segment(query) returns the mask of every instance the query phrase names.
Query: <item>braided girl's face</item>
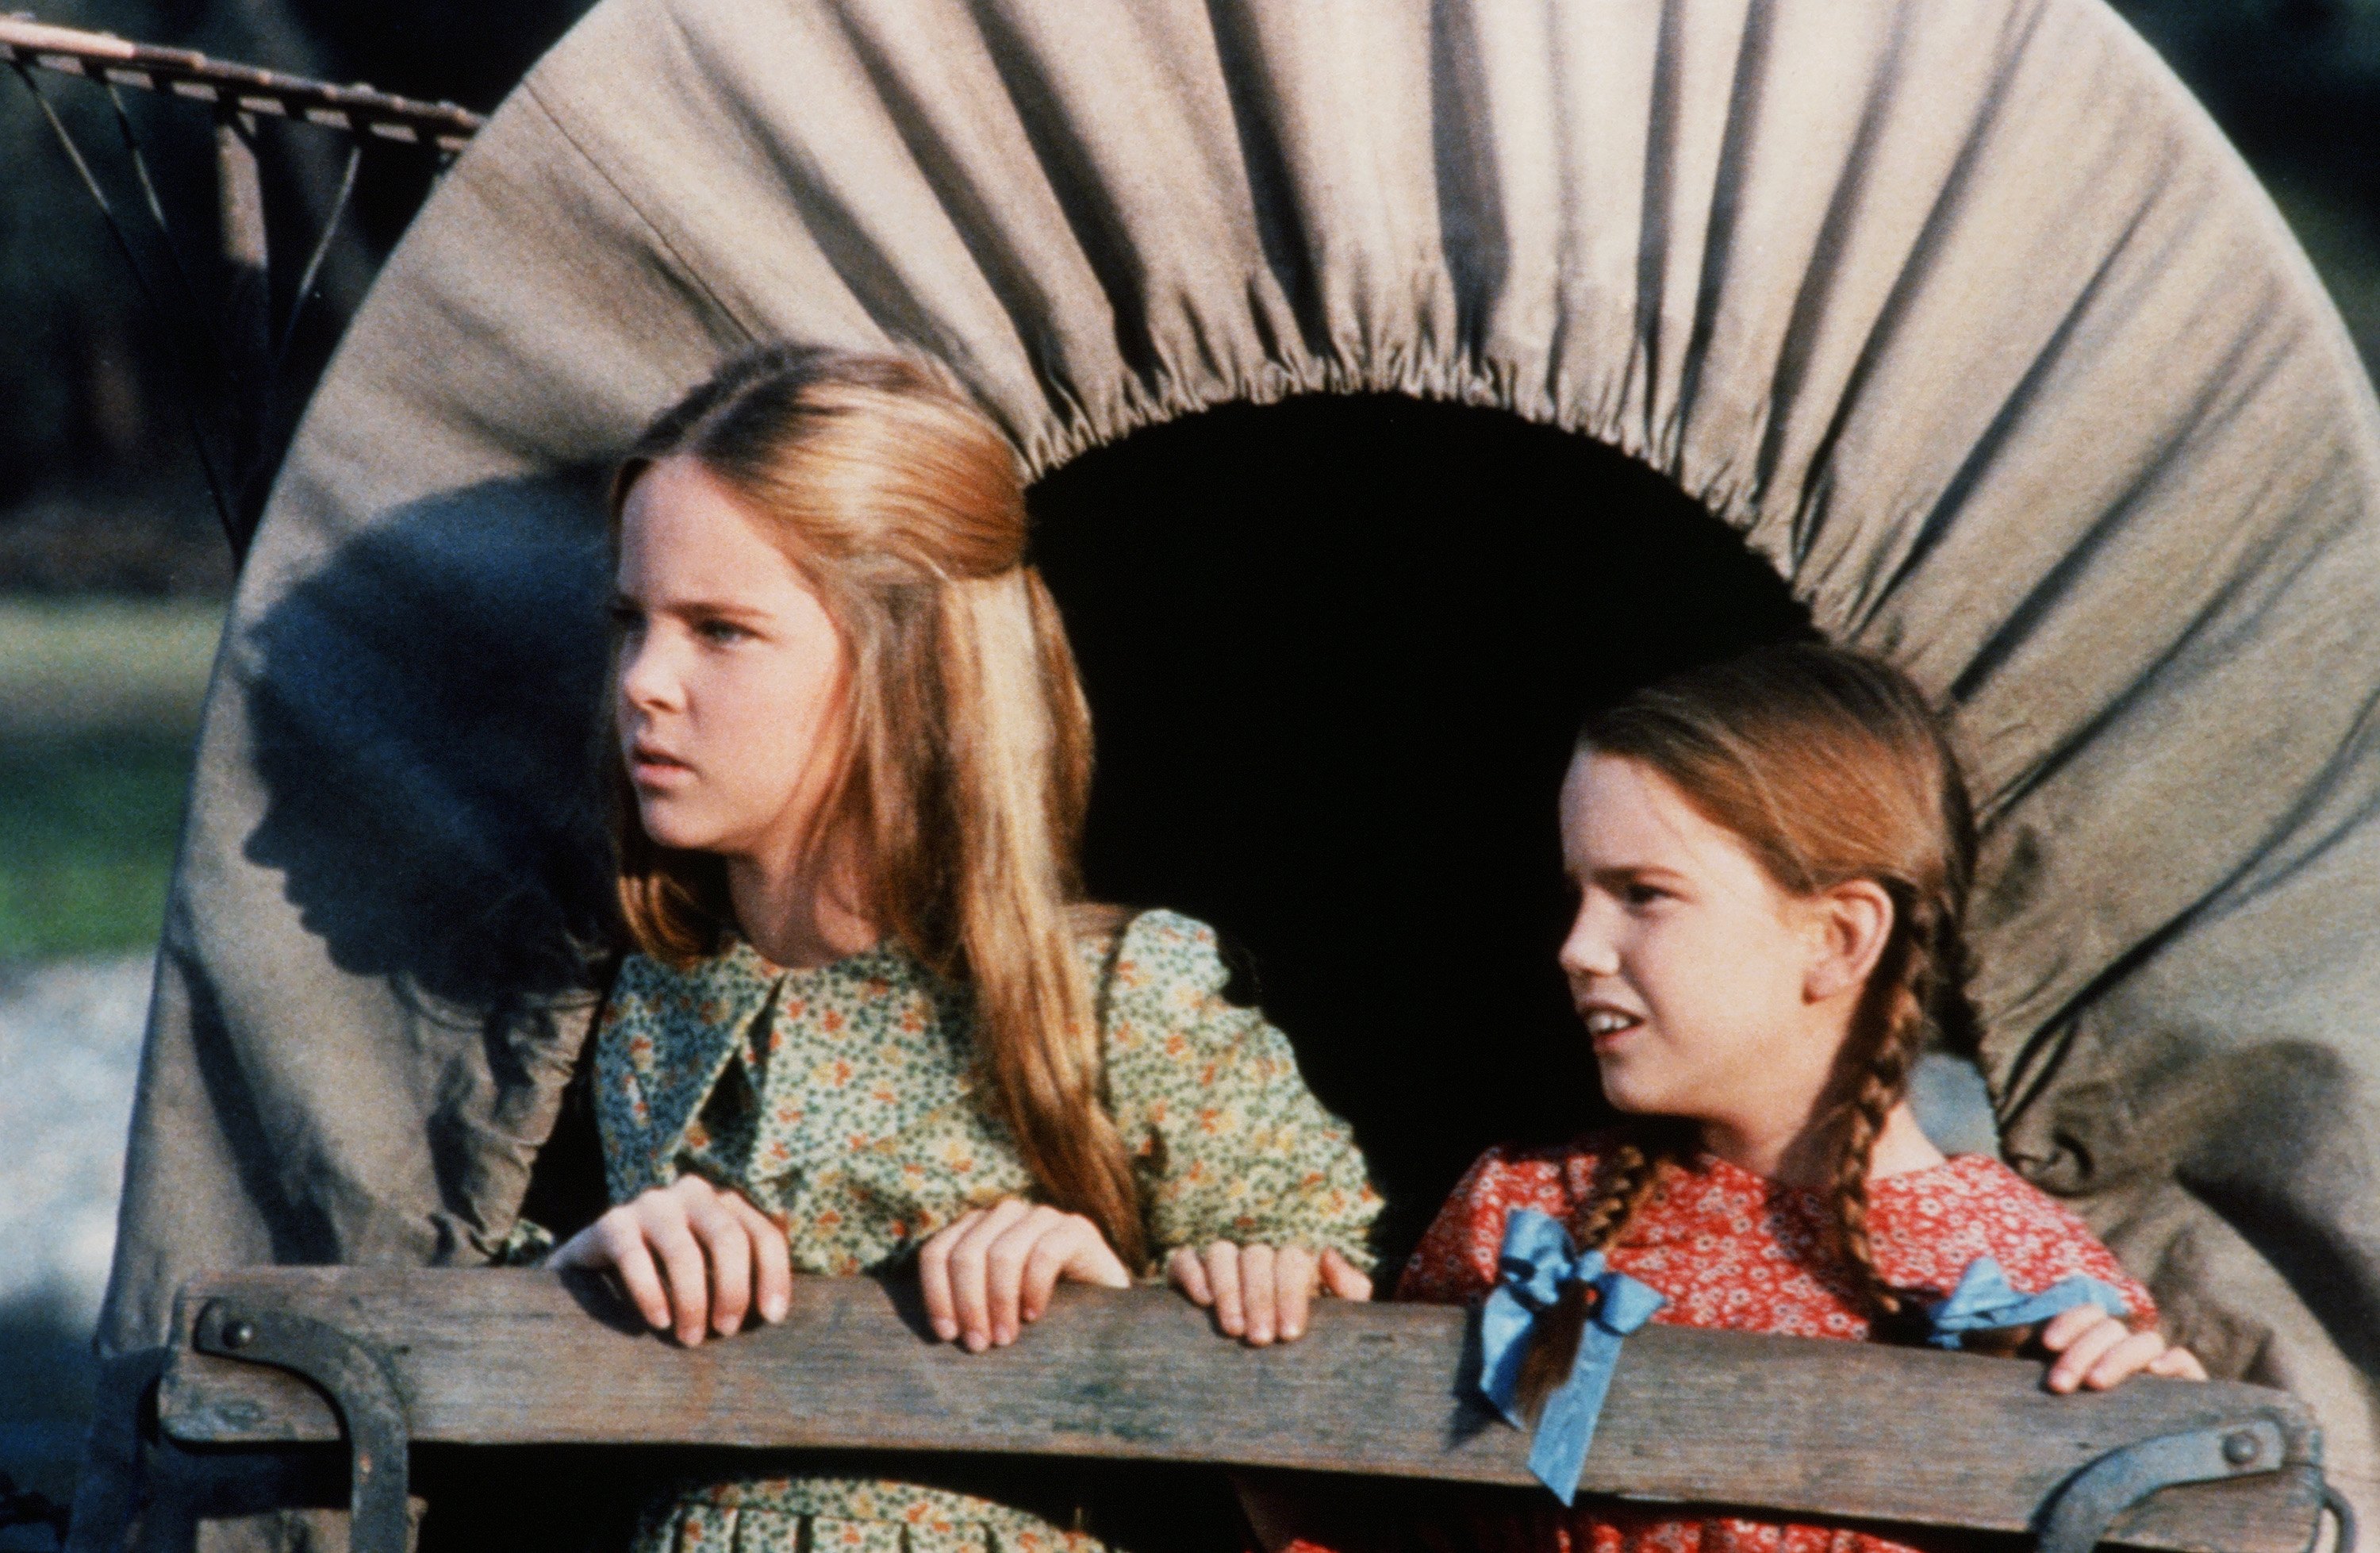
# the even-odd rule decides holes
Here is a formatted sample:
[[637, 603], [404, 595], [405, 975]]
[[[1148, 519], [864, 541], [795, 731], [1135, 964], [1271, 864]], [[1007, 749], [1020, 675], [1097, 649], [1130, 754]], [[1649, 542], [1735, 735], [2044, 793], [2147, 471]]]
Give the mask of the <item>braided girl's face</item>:
[[1781, 889], [1735, 835], [1706, 819], [1668, 779], [1640, 762], [1588, 752], [1573, 762], [1560, 799], [1565, 867], [1579, 899], [1576, 916], [1559, 955], [1574, 1004], [1594, 1045], [1604, 1093], [1622, 1111], [1685, 1118], [1703, 1123], [1706, 1143], [1718, 1153], [1773, 1174], [1779, 1150], [1804, 1130], [1819, 1104], [1847, 1031], [1859, 984], [1843, 984], [1840, 927], [1829, 901], [1800, 899]]
[[848, 655], [833, 622], [801, 572], [730, 492], [691, 458], [658, 461], [636, 482], [623, 508], [614, 611], [619, 641], [615, 684], [616, 733], [646, 833], [661, 846], [779, 865], [800, 848], [839, 765], [840, 709]]

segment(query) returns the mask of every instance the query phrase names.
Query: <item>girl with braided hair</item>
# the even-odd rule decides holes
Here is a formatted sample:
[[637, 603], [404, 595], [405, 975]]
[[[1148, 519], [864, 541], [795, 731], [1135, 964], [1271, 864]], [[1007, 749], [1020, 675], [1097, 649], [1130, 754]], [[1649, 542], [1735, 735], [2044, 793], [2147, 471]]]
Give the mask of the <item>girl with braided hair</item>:
[[[1612, 1300], [1611, 1271], [1654, 1322], [1817, 1338], [1954, 1342], [1960, 1327], [2025, 1325], [1997, 1346], [2050, 1353], [2049, 1389], [2107, 1388], [2137, 1373], [2204, 1379], [2197, 1359], [2158, 1336], [2151, 1297], [2070, 1213], [1986, 1156], [1944, 1156], [1922, 1132], [1905, 1093], [1912, 1062], [1929, 1037], [1973, 1048], [1961, 933], [1974, 851], [1968, 801], [1939, 721], [1914, 686], [1873, 658], [1828, 646], [1795, 642], [1690, 671], [1635, 693], [1586, 725], [1560, 794], [1562, 843], [1578, 911], [1559, 957], [1620, 1125], [1557, 1148], [1489, 1150], [1461, 1182], [1403, 1271], [1399, 1298], [1458, 1303], [1488, 1295], [1483, 1344], [1521, 1240], [1569, 1237], [1567, 1281], [1502, 1362], [1507, 1415], [1530, 1423], [1572, 1375], [1592, 1299]], [[1463, 1521], [1452, 1546], [1679, 1553], [1742, 1549], [1884, 1553], [1895, 1545], [1849, 1529], [1670, 1516], [1613, 1504], [1568, 1508], [1583, 1439], [1562, 1482], [1536, 1466], [1562, 1499], [1504, 1500]], [[1976, 1315], [1982, 1281], [2000, 1302]]]

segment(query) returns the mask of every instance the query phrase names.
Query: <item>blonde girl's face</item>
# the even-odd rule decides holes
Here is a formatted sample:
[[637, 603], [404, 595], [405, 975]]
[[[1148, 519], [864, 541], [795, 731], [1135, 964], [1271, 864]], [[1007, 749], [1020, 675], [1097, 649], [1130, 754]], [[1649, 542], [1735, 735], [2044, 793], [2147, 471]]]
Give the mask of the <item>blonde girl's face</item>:
[[1669, 780], [1643, 763], [1588, 751], [1573, 761], [1560, 797], [1565, 869], [1578, 895], [1577, 912], [1559, 955], [1576, 1009], [1593, 1044], [1604, 1094], [1621, 1111], [1686, 1118], [1725, 1133], [1747, 1137], [1801, 1124], [1823, 1092], [1843, 1033], [1814, 1016], [1813, 971], [1823, 956], [1823, 931], [1808, 908], [1779, 887], [1737, 837], [1702, 816]]
[[659, 460], [636, 482], [623, 508], [614, 610], [618, 639], [613, 700], [616, 733], [645, 831], [660, 846], [771, 862], [789, 862], [798, 853], [842, 758], [838, 741], [848, 655], [841, 634], [798, 568], [733, 494], [690, 457]]

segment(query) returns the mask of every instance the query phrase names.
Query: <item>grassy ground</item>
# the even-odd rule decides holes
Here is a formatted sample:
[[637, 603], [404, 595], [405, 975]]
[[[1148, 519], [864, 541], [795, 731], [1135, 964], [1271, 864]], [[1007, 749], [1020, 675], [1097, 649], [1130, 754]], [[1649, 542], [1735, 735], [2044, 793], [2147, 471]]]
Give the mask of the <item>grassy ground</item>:
[[198, 712], [221, 622], [221, 605], [190, 602], [0, 600], [0, 962], [136, 948], [154, 942], [182, 813]]

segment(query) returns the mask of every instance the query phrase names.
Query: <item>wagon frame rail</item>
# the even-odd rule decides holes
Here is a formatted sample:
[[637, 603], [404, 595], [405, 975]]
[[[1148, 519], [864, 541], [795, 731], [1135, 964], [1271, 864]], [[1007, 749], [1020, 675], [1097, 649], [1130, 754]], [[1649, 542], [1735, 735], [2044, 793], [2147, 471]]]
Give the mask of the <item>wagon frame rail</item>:
[[483, 116], [451, 103], [410, 99], [362, 85], [340, 85], [212, 58], [201, 53], [134, 42], [110, 34], [42, 23], [22, 15], [0, 15], [0, 64], [20, 64], [110, 84], [155, 91], [214, 105], [218, 110], [281, 117], [402, 143], [424, 145], [450, 153], [461, 151], [485, 121]]
[[[450, 161], [476, 135], [485, 117], [451, 103], [419, 101], [361, 85], [338, 85], [11, 14], [0, 16], [0, 63], [21, 79], [100, 213], [155, 325], [174, 341], [193, 450], [237, 567], [244, 561], [281, 457], [278, 425], [282, 389], [303, 314], [353, 194], [367, 142], [391, 142]], [[205, 105], [213, 118], [222, 297], [203, 300], [167, 215], [119, 87], [154, 92]], [[263, 179], [257, 156], [257, 123], [268, 117], [346, 135], [350, 141], [344, 174], [279, 323], [275, 323]], [[80, 78], [104, 90], [164, 263], [143, 261], [95, 169], [38, 79], [38, 71]], [[212, 452], [202, 405], [213, 407], [228, 448]]]

